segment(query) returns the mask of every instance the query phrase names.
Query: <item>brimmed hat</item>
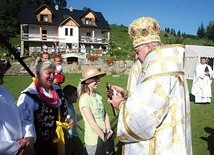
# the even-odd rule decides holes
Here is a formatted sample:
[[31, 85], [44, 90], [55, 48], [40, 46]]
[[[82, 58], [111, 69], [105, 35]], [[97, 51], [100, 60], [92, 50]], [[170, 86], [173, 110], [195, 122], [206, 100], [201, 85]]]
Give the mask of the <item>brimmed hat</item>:
[[132, 22], [129, 27], [128, 30], [129, 35], [133, 42], [133, 46], [134, 48], [140, 45], [152, 42], [161, 42], [160, 37], [160, 28], [158, 23], [156, 19], [149, 17], [140, 17]]
[[101, 71], [96, 68], [92, 66], [85, 68], [82, 73], [82, 78], [80, 80], [82, 84], [84, 81], [89, 79], [93, 77], [97, 77], [98, 76], [100, 78], [106, 75], [106, 73]]

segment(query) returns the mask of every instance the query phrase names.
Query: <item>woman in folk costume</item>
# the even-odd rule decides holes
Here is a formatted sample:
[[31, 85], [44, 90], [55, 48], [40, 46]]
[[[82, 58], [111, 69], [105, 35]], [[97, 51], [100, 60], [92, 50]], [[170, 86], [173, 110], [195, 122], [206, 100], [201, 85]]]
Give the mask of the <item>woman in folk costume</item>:
[[55, 155], [64, 155], [64, 135], [62, 127], [67, 128], [72, 127], [72, 118], [70, 124], [66, 123], [63, 123], [67, 114], [67, 106], [65, 102], [61, 88], [57, 85], [53, 84], [55, 76], [55, 71], [56, 67], [54, 63], [48, 60], [47, 61], [39, 62], [36, 67], [36, 80], [28, 87], [22, 92], [18, 100], [17, 104], [19, 108], [23, 122], [24, 128], [24, 135], [33, 138], [35, 143], [34, 147], [37, 155], [48, 155], [46, 154]]
[[120, 141], [124, 142], [122, 153], [126, 155], [138, 154], [139, 155], [190, 155], [192, 154], [190, 120], [190, 106], [188, 89], [183, 70], [183, 63], [184, 49], [182, 45], [162, 45], [159, 34], [160, 34], [160, 30], [158, 22], [154, 18], [148, 17], [141, 17], [141, 18], [134, 20], [129, 27], [129, 34], [133, 41], [134, 50], [142, 64], [143, 75], [141, 77], [141, 83], [137, 85], [134, 91], [127, 95], [127, 91], [118, 86], [112, 86], [111, 88], [116, 90], [117, 94], [112, 96], [112, 100], [108, 99], [114, 107], [120, 109], [117, 130], [117, 136]]
[[200, 64], [198, 65], [197, 66], [194, 73], [193, 81], [192, 85], [191, 94], [193, 94], [195, 98], [195, 103], [210, 103], [211, 101], [212, 94], [211, 91], [211, 85], [213, 77], [213, 73], [212, 69], [206, 62], [206, 58], [204, 57], [202, 57], [200, 61]]

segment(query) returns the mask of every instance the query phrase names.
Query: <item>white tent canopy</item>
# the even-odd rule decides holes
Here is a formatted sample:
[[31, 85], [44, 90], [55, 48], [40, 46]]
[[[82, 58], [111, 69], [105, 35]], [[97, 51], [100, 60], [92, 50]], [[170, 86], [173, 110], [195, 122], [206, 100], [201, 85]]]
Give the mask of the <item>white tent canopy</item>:
[[201, 57], [205, 57], [210, 58], [209, 60], [213, 61], [211, 62], [210, 63], [212, 68], [214, 67], [213, 65], [214, 51], [214, 47], [210, 46], [205, 46], [189, 45], [185, 45], [185, 56], [184, 67], [185, 73], [187, 78], [192, 79], [194, 74], [195, 69], [197, 65], [198, 64], [200, 63], [200, 59]]

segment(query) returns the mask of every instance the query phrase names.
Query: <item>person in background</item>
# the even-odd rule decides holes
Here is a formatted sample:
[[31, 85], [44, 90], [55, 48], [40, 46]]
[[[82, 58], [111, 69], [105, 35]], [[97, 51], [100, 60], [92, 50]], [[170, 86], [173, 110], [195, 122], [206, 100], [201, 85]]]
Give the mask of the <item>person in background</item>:
[[160, 38], [160, 28], [156, 19], [149, 17], [140, 17], [131, 23], [128, 29], [129, 34], [133, 42], [134, 50], [142, 64], [143, 73], [140, 79], [140, 84], [137, 85], [135, 90], [130, 93], [124, 89], [118, 86], [114, 86], [110, 87], [116, 92], [109, 101], [115, 108], [119, 109], [119, 114], [117, 128], [117, 136], [120, 141], [124, 143], [123, 154], [128, 155], [142, 154], [149, 155], [149, 154], [156, 155], [167, 155], [171, 154], [176, 155], [192, 155], [191, 133], [190, 112], [190, 104], [187, 83], [184, 74], [183, 67], [184, 47], [181, 45], [162, 45]]
[[49, 54], [50, 53], [44, 52], [40, 54], [42, 55], [40, 57], [41, 61], [45, 61], [49, 60]]
[[68, 113], [67, 109], [67, 105], [65, 101], [61, 87], [53, 83], [55, 76], [55, 71], [56, 67], [54, 63], [48, 60], [46, 61], [42, 61], [37, 64], [36, 69], [36, 80], [22, 92], [18, 99], [17, 105], [18, 105], [22, 120], [24, 136], [30, 137], [34, 139], [35, 143], [34, 147], [37, 155], [48, 155], [46, 154], [55, 155], [64, 155], [65, 151], [64, 144], [64, 134], [61, 129], [61, 126], [66, 129], [73, 127], [73, 121], [71, 118], [69, 124], [64, 123], [66, 116]]
[[213, 71], [211, 67], [207, 64], [207, 61], [205, 57], [201, 57], [200, 62], [201, 63], [197, 65], [194, 74], [193, 81], [192, 85], [191, 94], [194, 95], [195, 101], [193, 102], [198, 103], [211, 103], [212, 92], [211, 91], [211, 85], [213, 77]]
[[55, 65], [56, 63], [55, 78], [54, 83], [58, 84], [62, 84], [65, 80], [65, 77], [63, 73], [62, 58], [60, 55], [56, 55], [54, 59]]
[[[108, 135], [112, 135], [113, 131], [111, 129], [109, 117], [104, 108], [103, 102], [102, 101], [102, 97], [96, 90], [98, 87], [100, 82], [100, 78], [107, 74], [106, 73], [98, 70], [97, 68], [91, 66], [86, 68], [82, 71], [82, 77], [80, 80], [81, 86], [80, 91], [79, 104], [79, 108], [84, 120], [85, 126], [84, 140], [85, 142], [86, 148], [88, 155], [95, 155], [97, 148], [98, 137], [104, 141], [104, 134], [107, 133], [111, 133]], [[110, 138], [110, 136], [106, 138]]]
[[0, 60], [0, 154], [3, 155], [26, 155], [30, 154], [33, 155], [35, 154], [33, 144], [33, 139], [29, 137], [24, 137], [24, 133], [22, 132], [23, 128], [22, 124], [21, 123], [21, 119], [18, 108], [11, 93], [5, 88], [1, 85], [4, 83], [3, 76], [4, 78], [4, 72], [5, 68], [2, 63], [1, 58]]
[[68, 45], [66, 45], [66, 53], [69, 53], [70, 51], [70, 49]]
[[18, 44], [16, 48], [16, 51], [19, 56], [20, 56], [21, 52], [21, 48], [19, 44]]
[[81, 155], [86, 154], [85, 149], [83, 146], [83, 144], [79, 137], [79, 135], [77, 129], [77, 115], [73, 106], [74, 103], [76, 103], [78, 98], [77, 89], [75, 86], [70, 85], [66, 85], [63, 89], [63, 92], [65, 96], [65, 98], [68, 104], [68, 113], [70, 114], [74, 121], [74, 125], [72, 129], [72, 138], [68, 138], [68, 142], [67, 145], [69, 146], [66, 154], [69, 155]]
[[43, 43], [41, 53], [47, 53], [48, 51], [48, 47], [45, 43], [44, 45]]
[[51, 48], [51, 54], [53, 54], [54, 56], [55, 52], [55, 44], [53, 44]]

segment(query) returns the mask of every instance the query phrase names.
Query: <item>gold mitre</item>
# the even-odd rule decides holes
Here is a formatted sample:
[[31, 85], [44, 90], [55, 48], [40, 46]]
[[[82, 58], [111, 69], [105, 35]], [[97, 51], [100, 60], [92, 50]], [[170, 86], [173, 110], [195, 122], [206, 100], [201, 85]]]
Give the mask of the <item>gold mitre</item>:
[[128, 29], [128, 33], [129, 33], [131, 40], [132, 38], [134, 48], [140, 45], [152, 42], [161, 42], [160, 37], [160, 28], [158, 23], [156, 19], [149, 17], [141, 17], [133, 21], [130, 25]]

